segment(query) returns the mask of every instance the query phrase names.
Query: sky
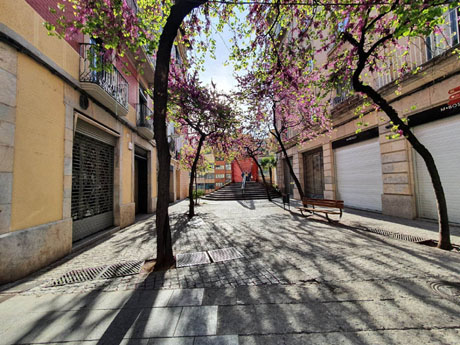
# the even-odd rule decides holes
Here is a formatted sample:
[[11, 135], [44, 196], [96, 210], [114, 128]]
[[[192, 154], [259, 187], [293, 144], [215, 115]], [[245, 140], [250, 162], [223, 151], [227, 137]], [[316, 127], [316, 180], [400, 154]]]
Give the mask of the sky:
[[[212, 38], [214, 38], [216, 42], [215, 59], [211, 58], [207, 53], [204, 66], [205, 70], [200, 73], [200, 80], [206, 84], [210, 84], [212, 80], [220, 91], [228, 92], [237, 87], [237, 83], [233, 75], [233, 66], [231, 64], [225, 65], [223, 64], [228, 60], [233, 43], [229, 41], [233, 38], [233, 34], [227, 25], [225, 26], [223, 32], [217, 32], [217, 30], [213, 30]], [[216, 23], [215, 18], [212, 22]]]

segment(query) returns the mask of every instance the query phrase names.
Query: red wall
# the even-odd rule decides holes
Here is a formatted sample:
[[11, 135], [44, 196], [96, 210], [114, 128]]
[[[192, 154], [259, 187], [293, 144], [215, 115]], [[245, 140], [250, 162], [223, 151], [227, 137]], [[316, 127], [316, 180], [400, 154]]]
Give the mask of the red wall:
[[[138, 94], [139, 90], [139, 83], [137, 79], [138, 76], [135, 68], [130, 62], [129, 60], [125, 55], [120, 62], [118, 58], [115, 65], [129, 84], [129, 95], [128, 100], [129, 104], [135, 108], [139, 98]], [[128, 66], [127, 70], [130, 72], [128, 74], [124, 73], [127, 67], [123, 64], [128, 62]]]
[[258, 168], [254, 161], [253, 162], [252, 158], [246, 158], [248, 159], [238, 160], [239, 161], [235, 160], [232, 162], [232, 182], [242, 182], [242, 169], [247, 175], [250, 171], [252, 175], [251, 177], [251, 181], [257, 181], [258, 177]]
[[[44, 20], [56, 25], [57, 20], [61, 14], [59, 10], [54, 14], [49, 11], [49, 8], [57, 9], [57, 2], [64, 4], [66, 7], [66, 16], [73, 15], [73, 9], [70, 3], [56, 0], [25, 0]], [[70, 39], [65, 40], [79, 53], [79, 43], [83, 43], [83, 36], [80, 32]], [[14, 0], [7, 0], [10, 1], [16, 1]]]

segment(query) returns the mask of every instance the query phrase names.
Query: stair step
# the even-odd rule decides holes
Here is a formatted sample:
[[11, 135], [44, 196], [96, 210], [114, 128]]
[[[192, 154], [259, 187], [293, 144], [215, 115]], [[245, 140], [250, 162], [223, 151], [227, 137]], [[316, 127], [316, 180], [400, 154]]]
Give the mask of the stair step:
[[[261, 184], [256, 182], [247, 182], [245, 186], [244, 194], [241, 188], [241, 183], [232, 183], [226, 186], [203, 197], [203, 199], [218, 201], [241, 200], [258, 200], [267, 199], [267, 195], [265, 187]], [[269, 194], [271, 198], [276, 198], [280, 196], [279, 194], [274, 191], [270, 191]]]

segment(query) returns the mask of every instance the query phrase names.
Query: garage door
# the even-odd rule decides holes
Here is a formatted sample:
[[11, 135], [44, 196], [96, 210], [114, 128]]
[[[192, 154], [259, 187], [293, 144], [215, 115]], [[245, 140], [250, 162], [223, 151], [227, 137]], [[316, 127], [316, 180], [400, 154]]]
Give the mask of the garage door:
[[73, 241], [76, 241], [113, 225], [113, 190], [114, 178], [113, 174], [114, 166], [114, 146], [115, 139], [107, 134], [88, 125], [84, 121], [79, 121], [77, 125], [77, 131], [74, 137], [72, 167], [72, 192], [71, 213], [73, 221]]
[[336, 177], [338, 196], [339, 199], [344, 200], [345, 207], [350, 207], [369, 210], [380, 211], [382, 210], [381, 196], [383, 191], [380, 150], [378, 138], [373, 139], [335, 149]]
[[[460, 116], [455, 116], [441, 120], [418, 126], [414, 128], [414, 132], [423, 145], [424, 144], [433, 156], [440, 175], [447, 201], [449, 222], [460, 223]], [[417, 192], [418, 215], [424, 218], [437, 219], [435, 196], [429, 175], [423, 160], [418, 154], [415, 153], [415, 168]]]

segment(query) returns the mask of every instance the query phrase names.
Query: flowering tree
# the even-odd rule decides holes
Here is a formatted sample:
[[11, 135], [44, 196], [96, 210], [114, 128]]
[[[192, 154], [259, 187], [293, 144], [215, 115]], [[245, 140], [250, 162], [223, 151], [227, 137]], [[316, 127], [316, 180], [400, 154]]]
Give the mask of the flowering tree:
[[[159, 164], [159, 192], [156, 221], [157, 239], [157, 265], [169, 264], [173, 259], [168, 210], [168, 196], [170, 156], [167, 143], [166, 118], [168, 95], [168, 80], [171, 50], [179, 29], [183, 32], [180, 39], [185, 46], [194, 41], [194, 34], [201, 32], [210, 33], [210, 17], [219, 17], [218, 29], [228, 22], [240, 31], [235, 38], [247, 38], [250, 42], [244, 50], [235, 45], [234, 56], [243, 69], [254, 63], [254, 76], [259, 84], [261, 104], [259, 115], [272, 113], [276, 136], [281, 137], [290, 120], [286, 119], [279, 129], [275, 125], [278, 119], [286, 114], [304, 114], [293, 126], [318, 128], [327, 123], [326, 112], [318, 112], [324, 105], [318, 95], [324, 95], [330, 78], [320, 73], [312, 73], [320, 70], [337, 74], [340, 68], [345, 68], [346, 75], [352, 79], [354, 89], [368, 96], [376, 106], [388, 115], [402, 135], [406, 136], [417, 152], [424, 158], [433, 181], [438, 203], [440, 226], [440, 248], [450, 248], [448, 221], [445, 199], [440, 180], [431, 155], [418, 141], [388, 102], [362, 80], [362, 72], [376, 68], [384, 50], [390, 44], [395, 44], [399, 38], [427, 34], [437, 28], [442, 5], [459, 6], [459, 1], [437, 0], [397, 0], [390, 2], [378, 2], [374, 0], [365, 0], [355, 3], [345, 3], [334, 1], [324, 4], [316, 0], [307, 0], [300, 4], [293, 0], [273, 0], [246, 3], [179, 0], [174, 1], [138, 0], [140, 11], [128, 11], [126, 0], [67, 0], [75, 12], [70, 11], [64, 12], [66, 5], [57, 9], [62, 12], [56, 27], [49, 24], [49, 30], [60, 35], [70, 35], [78, 31], [100, 38], [104, 48], [122, 56], [127, 50], [136, 52], [145, 45], [150, 53], [156, 53], [156, 64], [154, 86], [154, 128]], [[319, 67], [314, 65], [315, 52], [324, 53], [335, 46], [339, 46], [331, 64]], [[247, 17], [238, 25], [233, 10], [240, 9], [248, 5]], [[199, 49], [205, 50], [214, 43], [211, 39], [194, 45]], [[267, 64], [267, 68], [257, 67], [258, 62]], [[202, 22], [198, 15], [199, 10], [206, 20]], [[316, 40], [321, 43], [319, 47], [310, 43]], [[296, 185], [301, 190], [297, 180]]]
[[[295, 174], [287, 152], [286, 144], [302, 142], [313, 139], [322, 134], [330, 132], [331, 128], [331, 122], [325, 111], [325, 104], [321, 104], [315, 97], [314, 85], [301, 68], [283, 65], [280, 52], [277, 58], [270, 63], [264, 62], [260, 59], [256, 60], [252, 67], [256, 69], [256, 72], [251, 71], [239, 80], [242, 93], [249, 103], [254, 117], [251, 122], [256, 123], [263, 121], [270, 127], [270, 132], [276, 140], [284, 157], [290, 173], [302, 199], [303, 195], [303, 190], [299, 180]], [[280, 46], [274, 47], [269, 46], [265, 48], [279, 50]], [[295, 136], [289, 135], [296, 132]]]
[[[424, 160], [431, 178], [436, 197], [439, 223], [439, 240], [438, 247], [444, 249], [451, 249], [447, 208], [445, 196], [438, 171], [431, 153], [427, 149], [416, 137], [405, 119], [396, 110], [376, 89], [365, 75], [370, 72], [376, 75], [388, 67], [384, 60], [390, 59], [395, 49], [409, 50], [412, 38], [429, 36], [432, 31], [440, 33], [440, 26], [444, 20], [442, 14], [450, 8], [458, 7], [460, 2], [437, 0], [430, 1], [416, 0], [399, 0], [388, 3], [380, 3], [373, 1], [362, 1], [359, 6], [349, 7], [333, 5], [316, 14], [313, 25], [318, 27], [309, 35], [321, 43], [316, 52], [334, 50], [329, 55], [325, 65], [318, 67], [323, 69], [326, 81], [333, 80], [332, 75], [342, 74], [342, 79], [351, 81], [354, 91], [368, 98], [371, 102], [364, 102], [360, 109], [364, 113], [371, 103], [376, 109], [385, 113], [391, 121], [396, 136], [403, 136], [407, 139], [414, 149]], [[421, 70], [409, 62], [408, 54], [402, 54], [402, 62], [398, 69], [394, 71], [401, 77], [410, 72], [417, 73]]]
[[[201, 154], [197, 155], [197, 149], [198, 149], [196, 141], [191, 137], [187, 137], [192, 141], [182, 146], [180, 154], [180, 164], [182, 168], [191, 172], [195, 161], [197, 156], [198, 157], [197, 163], [195, 167], [195, 174], [190, 173], [191, 181], [194, 177], [195, 181], [195, 204], [199, 203], [198, 202], [197, 184], [196, 181], [197, 174], [205, 173], [211, 170], [210, 165], [203, 154], [203, 149], [201, 149]], [[194, 196], [189, 194], [189, 198], [192, 200]], [[190, 188], [189, 191], [190, 194]]]
[[[372, 85], [372, 78], [389, 68], [387, 61], [392, 59], [395, 50], [407, 50], [400, 56], [403, 63], [394, 71], [400, 78], [409, 72], [417, 73], [421, 70], [409, 62], [408, 49], [415, 37], [425, 37], [434, 32], [442, 35], [443, 13], [449, 9], [459, 6], [459, 1], [436, 0], [432, 1], [416, 0], [398, 0], [390, 2], [379, 2], [370, 0], [353, 3], [344, 3], [337, 1], [321, 4], [312, 0], [308, 6], [291, 9], [285, 2], [267, 3], [254, 5], [249, 22], [257, 37], [244, 49], [235, 49], [236, 60], [252, 52], [254, 63], [252, 69], [260, 83], [272, 86], [272, 103], [284, 107], [283, 116], [292, 116], [292, 103], [299, 105], [299, 97], [293, 97], [290, 91], [285, 99], [282, 90], [298, 90], [307, 86], [308, 90], [314, 94], [314, 98], [310, 98], [310, 109], [305, 113], [313, 115], [312, 109], [319, 106], [323, 115], [330, 112], [328, 105], [336, 88], [342, 84], [351, 82], [352, 88], [361, 98], [361, 104], [356, 107], [357, 115], [362, 116], [372, 110], [382, 111], [389, 117], [395, 133], [392, 137], [404, 136], [425, 162], [433, 183], [438, 207], [439, 229], [440, 238], [438, 248], [451, 249], [446, 200], [439, 175], [432, 156], [414, 135], [408, 123]], [[278, 121], [283, 129], [283, 123], [289, 124], [290, 120], [286, 118]], [[261, 62], [273, 67], [263, 69], [257, 66]], [[282, 135], [274, 124], [275, 137]], [[272, 76], [277, 78], [273, 85], [269, 83]], [[294, 178], [297, 188], [301, 191], [299, 182]], [[273, 107], [274, 119], [277, 110]], [[270, 71], [267, 76], [263, 70]]]
[[[191, 171], [189, 187], [189, 196], [193, 195], [193, 181], [195, 177], [202, 149], [206, 141], [210, 147], [220, 143], [220, 148], [224, 150], [226, 146], [221, 144], [226, 142], [225, 137], [230, 135], [232, 130], [236, 123], [235, 112], [229, 98], [224, 95], [218, 93], [214, 85], [210, 88], [206, 88], [200, 84], [197, 73], [188, 76], [184, 71], [172, 65], [169, 82], [170, 102], [171, 111], [169, 113], [170, 117], [174, 119], [182, 129], [182, 133], [194, 148], [195, 155], [191, 164]], [[189, 211], [188, 215], [191, 219], [194, 215], [194, 205], [193, 198], [190, 197]]]

